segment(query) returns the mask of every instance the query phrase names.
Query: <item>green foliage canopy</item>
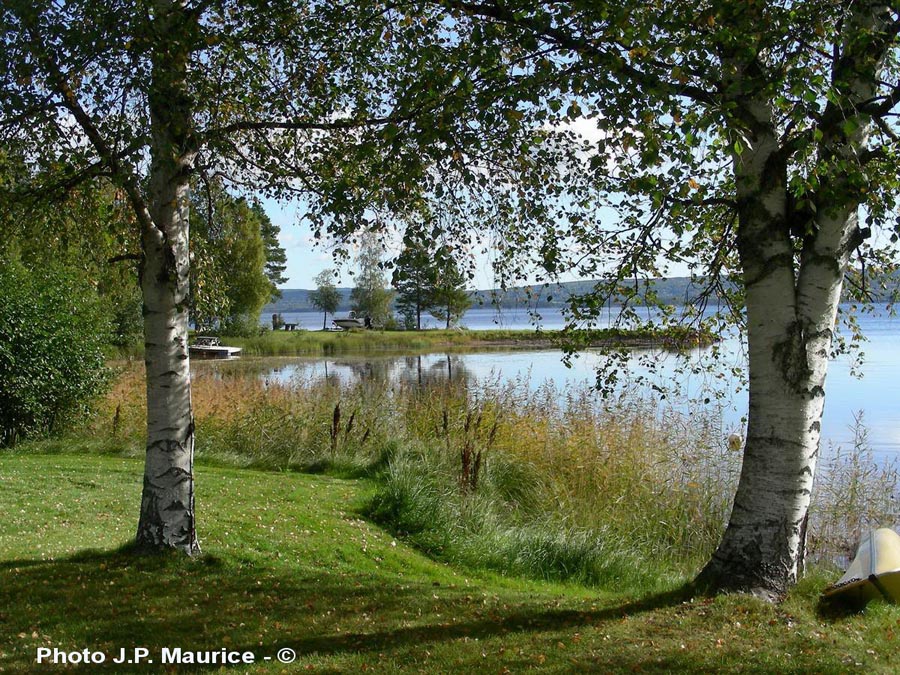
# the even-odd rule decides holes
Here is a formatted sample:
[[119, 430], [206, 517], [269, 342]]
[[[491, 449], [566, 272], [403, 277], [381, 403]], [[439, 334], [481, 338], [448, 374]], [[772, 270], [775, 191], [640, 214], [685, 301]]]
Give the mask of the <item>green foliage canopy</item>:
[[[277, 260], [285, 255], [277, 240], [277, 230], [258, 202], [232, 196], [218, 183], [195, 192], [191, 228], [191, 240], [194, 263], [192, 271], [192, 305], [193, 317], [198, 329], [203, 331], [215, 329], [234, 334], [255, 333], [261, 307], [277, 293], [271, 274], [280, 279], [279, 267], [283, 271], [284, 267]], [[270, 269], [268, 255], [276, 256], [274, 268]]]
[[141, 319], [141, 305], [135, 251], [139, 248], [130, 226], [133, 218], [121, 192], [107, 181], [80, 184], [52, 194], [25, 194], [17, 201], [12, 194], [27, 173], [25, 162], [13, 152], [0, 153], [0, 256], [20, 260], [30, 268], [38, 268], [51, 259], [56, 266], [65, 267], [70, 275], [79, 277], [85, 287], [89, 287], [99, 300], [99, 305], [109, 320], [101, 323], [110, 329], [104, 338], [110, 345], [125, 346], [143, 342]]

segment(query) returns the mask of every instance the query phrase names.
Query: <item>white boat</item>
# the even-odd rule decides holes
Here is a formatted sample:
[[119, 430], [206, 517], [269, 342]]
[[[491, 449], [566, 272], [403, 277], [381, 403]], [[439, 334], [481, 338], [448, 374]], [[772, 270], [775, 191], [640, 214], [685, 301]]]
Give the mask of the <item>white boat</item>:
[[892, 529], [882, 528], [868, 533], [861, 541], [856, 555], [844, 575], [836, 582], [822, 593], [824, 598], [849, 604], [862, 605], [873, 599], [880, 598], [892, 603], [900, 602], [900, 536]]
[[340, 328], [345, 330], [354, 329], [361, 329], [366, 327], [364, 320], [351, 317], [349, 318], [344, 318], [334, 319], [333, 323]]
[[212, 336], [198, 336], [193, 344], [189, 345], [189, 354], [194, 357], [201, 358], [224, 359], [231, 358], [239, 355], [242, 348], [220, 345], [219, 338]]

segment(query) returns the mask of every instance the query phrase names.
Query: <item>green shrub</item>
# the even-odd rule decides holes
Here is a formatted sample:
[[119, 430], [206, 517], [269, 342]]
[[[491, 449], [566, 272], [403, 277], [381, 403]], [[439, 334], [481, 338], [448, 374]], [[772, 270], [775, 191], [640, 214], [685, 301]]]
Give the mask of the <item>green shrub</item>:
[[88, 402], [102, 391], [110, 378], [104, 363], [102, 347], [109, 330], [93, 289], [71, 272], [49, 266], [34, 271], [13, 260], [0, 259], [0, 446], [11, 445], [23, 437], [52, 433], [77, 416], [86, 412]]
[[268, 328], [259, 324], [258, 315], [248, 314], [239, 314], [227, 318], [222, 321], [218, 332], [223, 336], [251, 338], [260, 336], [267, 332]]

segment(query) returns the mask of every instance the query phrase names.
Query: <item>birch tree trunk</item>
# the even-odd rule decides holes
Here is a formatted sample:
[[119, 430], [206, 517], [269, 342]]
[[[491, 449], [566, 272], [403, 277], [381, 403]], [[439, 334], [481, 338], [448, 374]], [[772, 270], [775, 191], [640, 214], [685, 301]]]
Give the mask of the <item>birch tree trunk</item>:
[[854, 231], [855, 215], [843, 210], [831, 218], [829, 229], [836, 245], [815, 260], [806, 259], [795, 282], [793, 256], [783, 232], [788, 230], [787, 220], [779, 214], [785, 192], [775, 185], [767, 199], [756, 200], [738, 241], [745, 272], [749, 369], [749, 417], [742, 469], [731, 515], [722, 542], [697, 581], [719, 588], [748, 591], [771, 600], [783, 595], [797, 579], [804, 553], [807, 515], [811, 497], [819, 447], [827, 368], [847, 256], [849, 235]]
[[824, 396], [823, 384], [827, 356], [808, 349], [808, 330], [798, 319], [794, 272], [794, 254], [787, 221], [786, 166], [779, 156], [779, 146], [767, 104], [760, 101], [744, 101], [746, 125], [745, 143], [750, 147], [734, 155], [739, 215], [738, 248], [744, 273], [749, 363], [749, 418], [742, 470], [730, 520], [720, 546], [698, 580], [714, 586], [776, 593], [786, 588], [796, 576], [819, 439], [818, 430]]
[[738, 249], [744, 273], [749, 365], [749, 418], [743, 464], [730, 519], [717, 551], [697, 579], [699, 586], [752, 592], [768, 599], [779, 599], [796, 580], [803, 562], [807, 519], [819, 448], [827, 369], [844, 274], [851, 253], [867, 235], [857, 225], [862, 171], [860, 159], [870, 128], [870, 120], [857, 110], [874, 97], [878, 75], [886, 53], [885, 23], [889, 18], [883, 6], [859, 4], [847, 24], [841, 59], [834, 76], [835, 88], [844, 95], [839, 104], [828, 103], [819, 126], [821, 137], [816, 150], [822, 168], [812, 210], [792, 206], [787, 179], [788, 154], [780, 146], [768, 101], [748, 95], [735, 97], [743, 112], [743, 130], [750, 147], [734, 156], [739, 215]]
[[166, 2], [157, 2], [155, 21], [160, 34], [168, 38], [153, 51], [153, 83], [149, 97], [152, 136], [148, 202], [151, 224], [142, 228], [143, 263], [141, 273], [141, 286], [143, 295], [147, 397], [147, 440], [144, 479], [136, 543], [139, 548], [173, 548], [192, 554], [199, 551], [195, 521], [193, 473], [194, 431], [188, 346], [189, 238], [189, 180], [196, 152], [192, 135], [192, 103], [186, 90], [185, 78], [189, 54], [184, 35], [187, 22], [180, 7]]

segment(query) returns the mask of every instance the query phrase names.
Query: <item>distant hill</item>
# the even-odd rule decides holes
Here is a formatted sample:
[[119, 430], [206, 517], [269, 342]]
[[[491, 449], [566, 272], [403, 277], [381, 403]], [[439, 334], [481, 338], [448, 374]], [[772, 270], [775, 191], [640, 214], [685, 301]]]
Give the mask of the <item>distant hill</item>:
[[[555, 284], [513, 287], [504, 291], [500, 289], [474, 290], [471, 294], [474, 307], [528, 308], [539, 309], [563, 306], [571, 295], [580, 295], [589, 292], [597, 281], [585, 280]], [[649, 280], [660, 302], [670, 305], [683, 305], [696, 297], [701, 289], [688, 277], [672, 277]], [[266, 305], [262, 312], [263, 319], [270, 318], [273, 313], [292, 313], [316, 310], [309, 301], [310, 289], [282, 289], [282, 296], [278, 301]], [[874, 291], [876, 301], [886, 301], [891, 291], [900, 287], [900, 274], [896, 279], [887, 283], [873, 286], [870, 281], [869, 288]], [[343, 299], [338, 312], [350, 311], [350, 298], [351, 288], [338, 288]], [[646, 291], [647, 282], [641, 281], [639, 295]]]
[[[503, 290], [481, 290], [473, 292], [473, 300], [477, 305], [498, 306], [505, 308], [521, 308], [528, 307], [536, 309], [558, 307], [565, 305], [570, 296], [590, 293], [597, 282], [594, 279], [545, 285], [524, 286]], [[696, 297], [701, 289], [693, 283], [689, 277], [671, 277], [639, 282], [639, 297], [646, 293], [648, 285], [652, 287], [660, 302], [671, 305], [682, 305]]]
[[[309, 299], [309, 294], [315, 289], [281, 289], [282, 297], [276, 301], [265, 305], [262, 311], [263, 316], [270, 315], [274, 313], [291, 313], [307, 311], [316, 311], [316, 309], [311, 303]], [[342, 301], [338, 311], [349, 311], [350, 307], [350, 295], [352, 288], [337, 288], [342, 296]]]
[[[571, 294], [580, 294], [588, 292], [596, 282], [591, 280], [566, 282], [557, 284], [514, 287], [506, 290], [496, 289], [477, 290], [472, 292], [473, 306], [481, 306], [511, 308], [531, 307], [536, 309], [562, 306]], [[267, 304], [262, 311], [264, 318], [274, 313], [291, 313], [315, 310], [308, 297], [313, 289], [282, 289], [282, 297], [275, 302]], [[654, 281], [654, 288], [661, 300], [667, 304], [680, 305], [697, 293], [688, 277], [674, 277]], [[350, 295], [352, 288], [337, 288], [343, 299], [338, 311], [345, 312], [350, 310]]]

